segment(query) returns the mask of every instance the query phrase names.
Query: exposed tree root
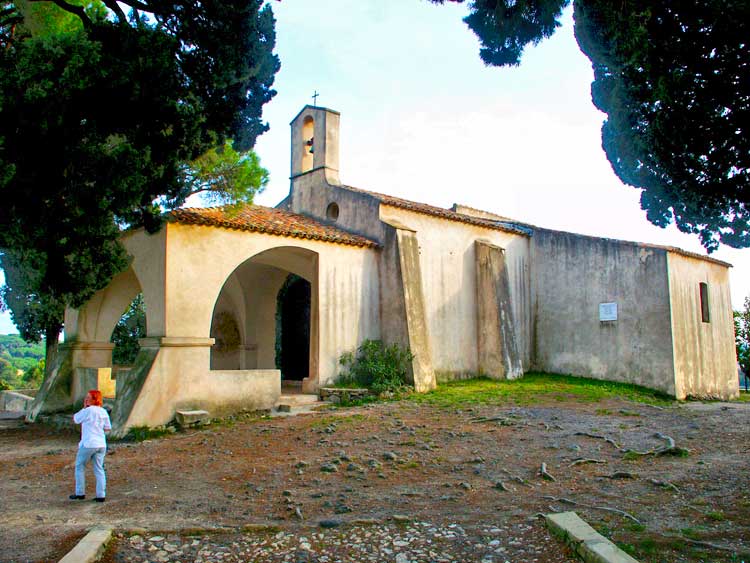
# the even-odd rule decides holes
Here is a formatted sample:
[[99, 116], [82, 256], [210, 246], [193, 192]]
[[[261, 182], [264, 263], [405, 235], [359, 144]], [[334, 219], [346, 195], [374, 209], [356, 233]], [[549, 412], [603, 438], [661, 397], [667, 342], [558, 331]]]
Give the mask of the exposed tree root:
[[610, 479], [636, 479], [637, 475], [629, 472], [623, 471], [617, 471], [609, 475], [604, 476]]
[[547, 471], [547, 467], [546, 463], [542, 462], [539, 472], [539, 474], [543, 479], [554, 482], [557, 480]]
[[582, 507], [614, 513], [629, 519], [638, 524], [642, 524], [639, 520], [631, 514], [622, 510], [610, 507], [598, 506], [581, 503], [562, 497], [544, 496], [544, 499], [565, 504]]
[[677, 486], [672, 483], [665, 481], [661, 481], [653, 478], [648, 480], [655, 485], [663, 488], [667, 488], [672, 490], [676, 492], [680, 492]]
[[594, 434], [585, 432], [576, 432], [575, 435], [580, 436], [584, 436], [596, 439], [600, 439], [605, 441], [615, 447], [616, 449], [621, 450], [621, 446], [617, 442], [611, 438], [601, 435]]
[[501, 471], [507, 475], [513, 480], [519, 483], [520, 484], [533, 488], [533, 485], [532, 485], [527, 481], [521, 477], [514, 474], [504, 468], [500, 468], [500, 472]]
[[680, 535], [663, 535], [661, 536], [670, 539], [677, 539], [696, 546], [723, 551], [734, 552], [741, 552], [740, 548], [733, 546], [712, 543], [707, 541], [691, 539]]
[[507, 417], [500, 416], [489, 417], [480, 416], [470, 419], [470, 422], [475, 423], [480, 423], [497, 422], [501, 426], [513, 426], [518, 424], [518, 422]]
[[608, 462], [605, 460], [601, 460], [590, 458], [579, 458], [572, 461], [569, 465], [569, 467], [572, 467], [583, 464], [605, 464]]
[[667, 435], [658, 432], [653, 435], [653, 437], [666, 441], [668, 444], [660, 448], [654, 448], [644, 452], [628, 449], [622, 449], [621, 451], [632, 456], [645, 456], [652, 455], [656, 456], [671, 455], [682, 457], [689, 455], [689, 450], [684, 448], [676, 447], [674, 439]]
[[674, 439], [667, 435], [657, 432], [652, 437], [667, 441], [667, 445], [646, 451], [640, 451], [621, 447], [615, 440], [606, 436], [583, 432], [576, 432], [575, 435], [588, 437], [603, 440], [612, 445], [622, 453], [627, 454], [632, 457], [639, 457], [652, 455], [657, 456], [672, 455], [682, 457], [689, 455], [689, 450], [676, 446]]

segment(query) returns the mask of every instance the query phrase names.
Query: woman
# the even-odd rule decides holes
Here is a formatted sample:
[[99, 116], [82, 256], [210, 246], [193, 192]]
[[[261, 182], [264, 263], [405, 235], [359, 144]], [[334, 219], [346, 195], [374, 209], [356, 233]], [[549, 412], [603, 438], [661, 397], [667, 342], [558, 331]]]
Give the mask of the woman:
[[104, 469], [104, 459], [106, 452], [106, 440], [105, 433], [112, 429], [109, 416], [106, 410], [102, 408], [102, 393], [97, 390], [90, 390], [84, 400], [84, 408], [75, 414], [73, 419], [76, 424], [81, 424], [81, 438], [75, 464], [75, 494], [69, 496], [70, 500], [80, 500], [85, 499], [85, 466], [91, 459], [96, 482], [96, 502], [104, 502], [106, 497], [106, 477]]

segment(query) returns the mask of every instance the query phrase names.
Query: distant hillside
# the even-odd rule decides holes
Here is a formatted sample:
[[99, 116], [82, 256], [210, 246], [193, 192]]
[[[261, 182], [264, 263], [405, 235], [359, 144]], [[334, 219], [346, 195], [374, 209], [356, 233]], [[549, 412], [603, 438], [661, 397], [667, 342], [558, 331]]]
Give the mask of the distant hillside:
[[0, 387], [20, 388], [25, 387], [36, 387], [41, 379], [39, 369], [40, 361], [44, 359], [45, 351], [44, 342], [30, 344], [26, 342], [18, 335], [0, 335]]

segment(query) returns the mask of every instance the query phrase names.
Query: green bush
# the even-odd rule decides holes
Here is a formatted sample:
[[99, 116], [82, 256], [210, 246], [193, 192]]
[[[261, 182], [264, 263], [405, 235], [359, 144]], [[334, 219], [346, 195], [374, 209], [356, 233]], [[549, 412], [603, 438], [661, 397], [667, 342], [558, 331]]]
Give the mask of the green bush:
[[409, 350], [403, 348], [396, 344], [387, 346], [378, 340], [365, 340], [356, 352], [344, 353], [340, 359], [340, 363], [346, 370], [340, 378], [339, 382], [345, 384], [352, 384], [370, 389], [377, 394], [397, 391], [406, 386], [411, 361], [414, 357]]

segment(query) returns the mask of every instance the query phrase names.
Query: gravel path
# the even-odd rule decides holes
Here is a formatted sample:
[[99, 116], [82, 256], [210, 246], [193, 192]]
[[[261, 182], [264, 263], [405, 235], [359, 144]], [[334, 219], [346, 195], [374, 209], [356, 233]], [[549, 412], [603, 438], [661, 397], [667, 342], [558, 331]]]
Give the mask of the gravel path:
[[408, 563], [427, 562], [444, 563], [472, 561], [485, 563], [536, 562], [552, 563], [576, 561], [560, 543], [549, 538], [547, 532], [537, 523], [497, 526], [482, 526], [472, 529], [465, 529], [457, 524], [436, 525], [428, 522], [371, 524], [339, 527], [337, 521], [324, 521], [325, 525], [335, 527], [302, 530], [298, 533], [280, 531], [276, 533], [242, 533], [201, 536], [120, 534], [107, 555], [107, 561], [137, 563], [193, 562], [198, 563], [228, 563], [252, 561], [291, 563], [381, 562]]

